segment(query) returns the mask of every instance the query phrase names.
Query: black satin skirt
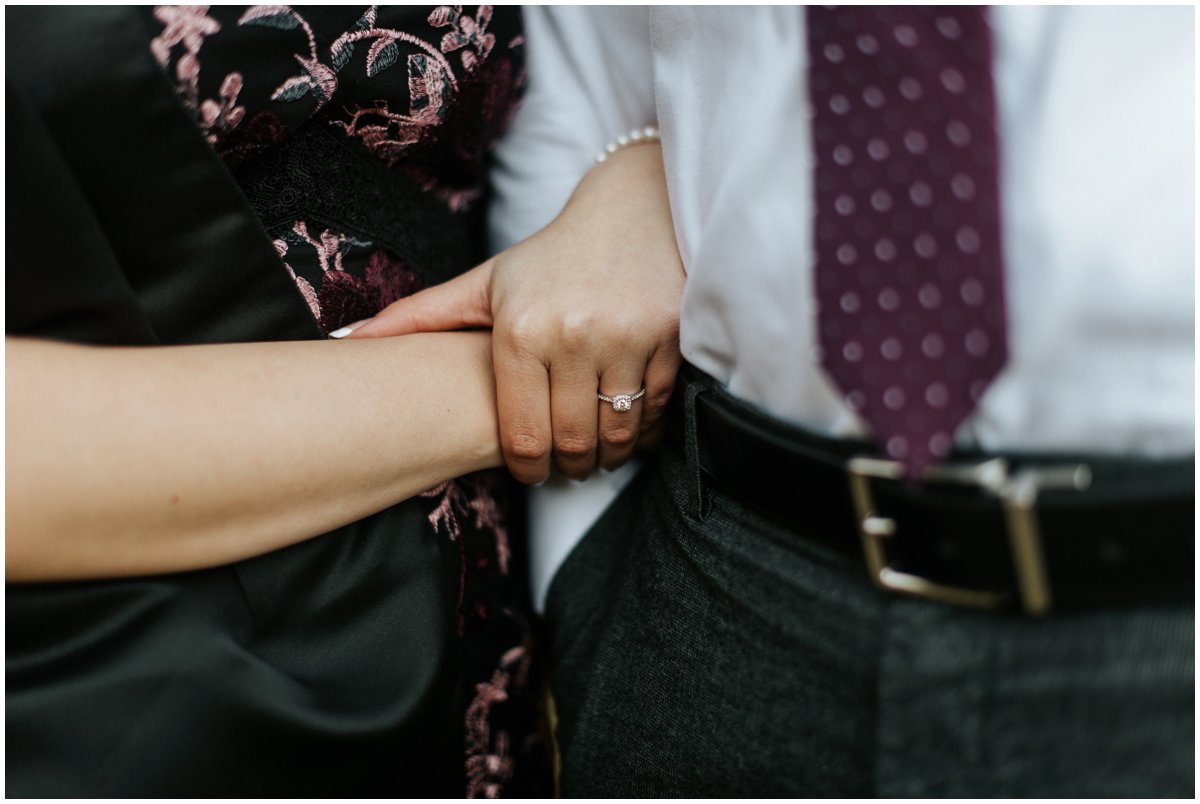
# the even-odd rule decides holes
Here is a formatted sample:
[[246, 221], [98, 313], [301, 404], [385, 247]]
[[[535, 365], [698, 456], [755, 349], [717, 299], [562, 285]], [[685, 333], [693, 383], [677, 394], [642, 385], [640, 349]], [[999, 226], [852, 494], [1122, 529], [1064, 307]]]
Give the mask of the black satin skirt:
[[459, 644], [452, 618], [457, 561], [424, 526], [425, 512], [414, 501], [314, 540], [235, 565], [197, 572], [118, 581], [9, 585], [6, 594], [6, 788], [13, 797], [340, 796], [462, 795], [462, 742]]

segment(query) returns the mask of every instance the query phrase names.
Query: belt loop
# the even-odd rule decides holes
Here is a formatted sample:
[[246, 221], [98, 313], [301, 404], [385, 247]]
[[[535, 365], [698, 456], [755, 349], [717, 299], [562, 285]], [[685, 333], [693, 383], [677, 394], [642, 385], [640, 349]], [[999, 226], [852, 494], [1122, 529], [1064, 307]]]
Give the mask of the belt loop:
[[704, 493], [698, 439], [698, 423], [696, 413], [696, 399], [702, 393], [708, 390], [708, 381], [703, 377], [688, 382], [684, 390], [684, 437], [688, 476], [688, 504], [693, 516], [702, 521], [707, 516], [707, 499]]

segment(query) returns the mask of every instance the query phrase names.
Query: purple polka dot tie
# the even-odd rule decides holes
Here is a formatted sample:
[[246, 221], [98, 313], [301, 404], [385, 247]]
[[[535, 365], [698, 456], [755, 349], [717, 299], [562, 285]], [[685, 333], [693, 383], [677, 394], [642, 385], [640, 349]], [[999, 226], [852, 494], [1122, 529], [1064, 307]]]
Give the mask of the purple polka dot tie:
[[809, 8], [807, 12], [811, 93], [816, 161], [816, 289], [819, 308], [819, 338], [823, 365], [890, 457], [900, 460], [913, 477], [951, 452], [954, 433], [1007, 359], [997, 175], [997, 151], [990, 37], [984, 9], [977, 7]]

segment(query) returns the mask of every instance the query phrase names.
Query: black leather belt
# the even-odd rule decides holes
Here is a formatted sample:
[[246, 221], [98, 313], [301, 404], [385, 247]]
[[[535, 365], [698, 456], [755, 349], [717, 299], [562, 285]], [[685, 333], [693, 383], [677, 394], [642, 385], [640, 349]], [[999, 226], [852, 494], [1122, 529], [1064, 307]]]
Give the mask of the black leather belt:
[[903, 480], [898, 463], [880, 458], [869, 443], [823, 438], [783, 423], [738, 400], [693, 368], [685, 365], [673, 404], [683, 403], [689, 383], [702, 382], [707, 386], [694, 399], [700, 469], [716, 486], [755, 511], [804, 535], [862, 559], [876, 584], [888, 590], [957, 605], [990, 608], [1018, 605], [1035, 616], [1056, 609], [1136, 602], [1194, 600], [1194, 457], [1162, 461], [1090, 455], [988, 454], [959, 451], [917, 483]]

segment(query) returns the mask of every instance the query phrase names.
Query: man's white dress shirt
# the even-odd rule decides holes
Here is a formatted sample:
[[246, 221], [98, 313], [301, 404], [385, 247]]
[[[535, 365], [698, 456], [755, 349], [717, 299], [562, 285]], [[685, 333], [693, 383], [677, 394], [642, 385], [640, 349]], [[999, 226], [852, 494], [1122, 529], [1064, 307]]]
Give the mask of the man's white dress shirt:
[[[957, 437], [987, 449], [1104, 451], [1160, 456], [1188, 454], [1194, 450], [1194, 10], [1188, 7], [1025, 7], [992, 8], [1010, 360]], [[832, 435], [861, 434], [861, 424], [823, 373], [814, 355], [812, 162], [804, 10], [796, 7], [690, 7], [528, 8], [529, 93], [499, 151], [490, 228], [494, 248], [504, 248], [551, 221], [604, 144], [632, 128], [657, 120], [663, 132], [663, 150], [677, 240], [687, 274], [681, 317], [681, 344], [684, 358], [725, 383], [732, 393], [789, 422]], [[533, 505], [535, 593], [541, 600], [555, 568], [632, 470], [578, 484], [555, 480], [536, 492]]]

